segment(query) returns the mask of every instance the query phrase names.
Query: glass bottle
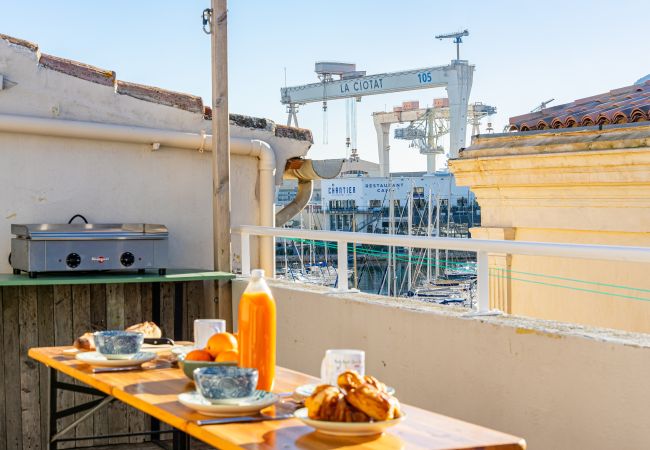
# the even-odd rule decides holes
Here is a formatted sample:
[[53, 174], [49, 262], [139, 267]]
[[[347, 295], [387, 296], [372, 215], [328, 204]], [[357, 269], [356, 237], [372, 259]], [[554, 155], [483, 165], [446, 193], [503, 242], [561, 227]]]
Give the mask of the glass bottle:
[[264, 278], [264, 270], [257, 269], [252, 271], [250, 282], [241, 297], [238, 309], [238, 325], [239, 363], [240, 367], [257, 368], [259, 375], [257, 390], [272, 391], [275, 377], [276, 349], [276, 305], [271, 292]]

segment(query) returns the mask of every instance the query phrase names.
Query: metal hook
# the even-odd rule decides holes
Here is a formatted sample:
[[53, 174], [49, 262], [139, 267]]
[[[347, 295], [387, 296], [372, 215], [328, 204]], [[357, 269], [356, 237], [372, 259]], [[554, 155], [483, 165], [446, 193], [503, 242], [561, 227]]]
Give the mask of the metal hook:
[[202, 26], [204, 33], [208, 35], [212, 33], [212, 16], [213, 12], [211, 8], [207, 8], [203, 10], [202, 15]]

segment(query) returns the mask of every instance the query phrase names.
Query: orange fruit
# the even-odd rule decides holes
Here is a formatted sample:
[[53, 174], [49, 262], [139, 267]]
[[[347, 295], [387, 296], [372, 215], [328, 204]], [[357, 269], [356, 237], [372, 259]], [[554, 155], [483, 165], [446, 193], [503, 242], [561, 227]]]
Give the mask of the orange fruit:
[[188, 353], [185, 357], [185, 360], [194, 361], [213, 361], [213, 359], [210, 353], [204, 350], [196, 349], [198, 350], [193, 350]]
[[220, 352], [217, 356], [215, 360], [217, 362], [235, 362], [237, 363], [239, 359], [239, 355], [237, 351], [235, 350], [230, 350], [228, 351]]
[[226, 332], [222, 333], [217, 333], [210, 337], [205, 350], [211, 354], [213, 358], [216, 358], [219, 353], [229, 351], [237, 351], [238, 347], [237, 340], [235, 336], [229, 333]]

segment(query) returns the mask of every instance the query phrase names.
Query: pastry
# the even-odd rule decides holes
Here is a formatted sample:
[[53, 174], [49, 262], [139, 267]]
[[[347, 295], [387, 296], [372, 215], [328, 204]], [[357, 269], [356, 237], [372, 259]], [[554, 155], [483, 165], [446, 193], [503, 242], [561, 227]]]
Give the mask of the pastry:
[[368, 384], [365, 384], [359, 387], [351, 389], [346, 396], [347, 401], [353, 406], [375, 420], [380, 421], [390, 420], [401, 416], [399, 402], [393, 397]]
[[395, 419], [402, 416], [399, 401], [394, 397], [388, 394], [385, 384], [371, 376], [362, 377], [356, 371], [347, 371], [340, 374], [337, 379], [338, 387], [327, 385], [320, 385], [315, 388], [311, 396], [305, 400], [309, 419], [339, 422], [369, 422], [373, 420], [380, 421]]
[[334, 417], [339, 399], [343, 399], [343, 394], [335, 387], [327, 385], [321, 385], [316, 388], [311, 396], [305, 400], [305, 405], [307, 408], [309, 418], [316, 420], [329, 420], [328, 418]]
[[355, 408], [346, 401], [344, 396], [338, 388], [327, 385], [320, 385], [315, 389], [313, 394], [304, 402], [308, 410], [308, 415], [311, 419], [338, 422], [369, 422], [370, 418], [364, 413]]
[[[133, 331], [143, 333], [145, 338], [161, 338], [162, 334], [161, 329], [153, 322], [145, 322], [133, 325], [127, 328], [126, 331]], [[93, 333], [87, 332], [75, 340], [73, 344], [76, 349], [88, 351], [92, 351], [96, 350], [94, 340]]]
[[365, 383], [370, 385], [376, 388], [380, 391], [388, 394], [388, 390], [385, 384], [381, 382], [376, 378], [372, 376], [366, 375], [365, 374], [364, 379]]
[[349, 370], [342, 373], [338, 376], [337, 381], [338, 386], [342, 389], [347, 392], [353, 388], [358, 388], [366, 382], [356, 371]]
[[145, 338], [161, 338], [162, 334], [161, 329], [153, 322], [144, 322], [137, 324], [133, 325], [127, 328], [126, 331], [131, 331], [143, 333]]
[[85, 334], [76, 339], [73, 344], [76, 349], [83, 350], [89, 350], [87, 351], [95, 350], [95, 347], [93, 333], [85, 333]]

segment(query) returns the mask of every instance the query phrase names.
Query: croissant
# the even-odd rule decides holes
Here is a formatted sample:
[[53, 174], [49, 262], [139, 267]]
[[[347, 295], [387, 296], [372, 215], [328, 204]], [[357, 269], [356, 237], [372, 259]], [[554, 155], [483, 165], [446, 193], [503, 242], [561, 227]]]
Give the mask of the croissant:
[[336, 408], [334, 417], [326, 420], [331, 420], [339, 422], [370, 422], [370, 417], [363, 412], [358, 410], [348, 403], [345, 398], [339, 400]]
[[321, 385], [316, 387], [313, 394], [305, 400], [305, 405], [308, 410], [308, 417], [315, 420], [320, 420], [338, 422], [370, 422], [370, 417], [352, 406], [347, 402], [339, 389], [335, 387], [327, 385]]
[[368, 384], [365, 384], [357, 388], [352, 388], [348, 393], [346, 397], [347, 401], [353, 406], [375, 420], [380, 421], [390, 420], [401, 416], [400, 406], [398, 401], [393, 397], [379, 390], [375, 387]]
[[308, 417], [315, 420], [329, 420], [326, 418], [334, 416], [339, 400], [343, 398], [343, 394], [335, 387], [327, 385], [319, 385], [311, 396], [304, 401], [308, 411]]
[[350, 370], [342, 373], [338, 376], [337, 381], [338, 386], [342, 389], [347, 392], [353, 388], [357, 388], [366, 383], [360, 374], [355, 371]]
[[372, 376], [368, 375], [365, 375], [364, 378], [365, 384], [368, 384], [376, 388], [380, 391], [388, 394], [388, 390], [385, 384], [381, 382], [376, 378]]

